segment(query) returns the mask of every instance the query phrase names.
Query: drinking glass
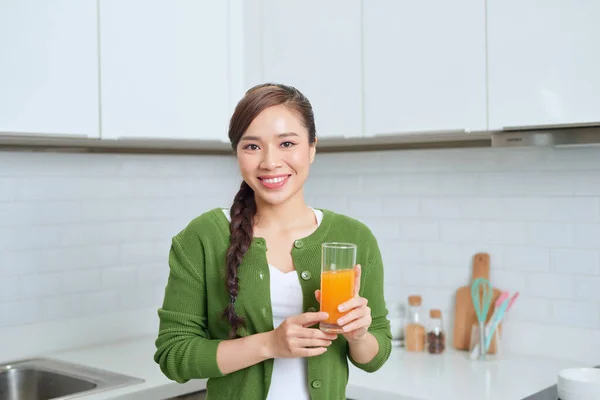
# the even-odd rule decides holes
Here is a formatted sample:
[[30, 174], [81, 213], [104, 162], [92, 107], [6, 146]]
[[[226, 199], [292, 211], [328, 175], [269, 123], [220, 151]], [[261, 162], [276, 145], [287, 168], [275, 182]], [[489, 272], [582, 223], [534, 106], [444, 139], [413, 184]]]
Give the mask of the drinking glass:
[[330, 242], [332, 243], [322, 243], [321, 281], [320, 310], [328, 313], [328, 318], [324, 321], [320, 321], [320, 330], [332, 333], [343, 333], [342, 327], [337, 324], [337, 320], [345, 314], [337, 310], [339, 305], [351, 299], [354, 295], [355, 283], [356, 245], [351, 243]]

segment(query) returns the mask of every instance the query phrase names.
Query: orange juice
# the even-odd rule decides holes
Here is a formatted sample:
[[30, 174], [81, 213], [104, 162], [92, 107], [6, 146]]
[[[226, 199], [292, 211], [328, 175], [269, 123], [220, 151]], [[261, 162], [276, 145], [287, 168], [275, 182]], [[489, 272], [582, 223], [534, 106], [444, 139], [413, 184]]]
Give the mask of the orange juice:
[[354, 269], [345, 269], [343, 270], [325, 271], [321, 273], [321, 294], [320, 298], [321, 310], [329, 314], [328, 319], [321, 323], [323, 330], [326, 330], [339, 328], [337, 321], [340, 317], [347, 313], [338, 311], [338, 306], [352, 298], [354, 295], [355, 273]]

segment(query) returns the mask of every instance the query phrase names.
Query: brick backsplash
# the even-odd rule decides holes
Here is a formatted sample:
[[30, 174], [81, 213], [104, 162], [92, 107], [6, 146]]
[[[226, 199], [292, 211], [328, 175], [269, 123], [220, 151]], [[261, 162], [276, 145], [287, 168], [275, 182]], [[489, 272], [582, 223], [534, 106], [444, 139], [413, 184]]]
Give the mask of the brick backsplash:
[[[521, 296], [507, 319], [507, 323], [538, 324], [546, 329], [575, 328], [600, 333], [600, 215], [600, 148], [583, 148], [458, 149], [335, 154], [317, 157], [307, 189], [307, 198], [310, 203], [344, 212], [368, 224], [379, 239], [385, 263], [385, 292], [391, 309], [396, 310], [412, 292], [423, 295], [425, 308], [440, 307], [451, 320], [455, 288], [469, 283], [472, 255], [482, 250], [491, 254], [492, 284], [502, 289], [521, 292]], [[342, 199], [327, 195], [330, 186], [346, 186], [347, 196]]]
[[[385, 264], [385, 293], [392, 311], [412, 293], [423, 294], [425, 308], [438, 307], [451, 316], [454, 289], [469, 282], [471, 259], [476, 252], [485, 251], [491, 255], [492, 283], [499, 288], [522, 293], [507, 321], [559, 329], [574, 328], [600, 332], [600, 147], [581, 148], [455, 149], [318, 154], [305, 190], [308, 204], [345, 213], [367, 223], [379, 240]], [[136, 155], [0, 152], [0, 328], [159, 306], [168, 272], [167, 257], [171, 237], [196, 215], [215, 206], [227, 207], [241, 182], [234, 157], [223, 156]]]
[[193, 157], [189, 156], [34, 153], [0, 152], [0, 328], [130, 310], [159, 307], [168, 273], [167, 260], [171, 237], [194, 217], [208, 208], [229, 203], [239, 183], [235, 161], [232, 157], [212, 156]]

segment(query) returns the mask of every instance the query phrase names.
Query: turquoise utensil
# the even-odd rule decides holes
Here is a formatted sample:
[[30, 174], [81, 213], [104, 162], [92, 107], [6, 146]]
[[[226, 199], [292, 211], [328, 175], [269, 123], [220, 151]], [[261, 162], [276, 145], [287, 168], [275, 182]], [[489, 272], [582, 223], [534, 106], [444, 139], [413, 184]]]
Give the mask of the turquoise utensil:
[[485, 344], [485, 323], [492, 301], [493, 290], [489, 280], [482, 278], [476, 278], [471, 285], [471, 293], [474, 306], [479, 325], [479, 358], [481, 359], [485, 358], [486, 351]]
[[471, 293], [477, 317], [479, 322], [485, 322], [492, 300], [493, 291], [490, 283], [488, 279], [482, 278], [478, 278], [473, 281], [471, 288]]

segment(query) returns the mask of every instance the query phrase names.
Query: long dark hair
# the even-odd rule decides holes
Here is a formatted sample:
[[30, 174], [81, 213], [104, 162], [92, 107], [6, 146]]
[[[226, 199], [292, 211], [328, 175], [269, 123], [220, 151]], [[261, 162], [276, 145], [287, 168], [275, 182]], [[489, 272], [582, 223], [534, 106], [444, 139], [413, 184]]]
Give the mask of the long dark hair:
[[[312, 106], [306, 97], [296, 88], [281, 84], [268, 83], [255, 86], [248, 90], [237, 105], [230, 121], [228, 134], [234, 153], [242, 136], [254, 119], [264, 110], [272, 106], [283, 105], [298, 115], [303, 125], [308, 131], [310, 144], [315, 144], [316, 131]], [[256, 204], [253, 189], [243, 180], [241, 186], [233, 201], [230, 211], [231, 222], [230, 227], [230, 244], [226, 254], [227, 277], [226, 282], [230, 297], [230, 302], [224, 311], [223, 315], [231, 324], [230, 338], [238, 337], [238, 329], [244, 325], [244, 321], [236, 312], [234, 307], [239, 291], [238, 269], [251, 244], [253, 237], [253, 229], [256, 212]]]

